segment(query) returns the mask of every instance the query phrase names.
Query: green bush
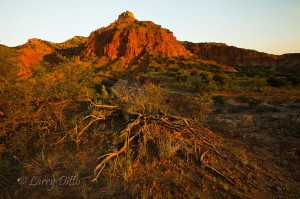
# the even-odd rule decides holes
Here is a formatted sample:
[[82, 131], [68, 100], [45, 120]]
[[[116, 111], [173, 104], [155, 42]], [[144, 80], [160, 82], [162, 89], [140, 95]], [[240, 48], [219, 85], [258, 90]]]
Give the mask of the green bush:
[[194, 91], [199, 93], [204, 92], [209, 92], [217, 90], [217, 86], [213, 80], [207, 80], [209, 79], [204, 80], [200, 78], [195, 78], [197, 79], [193, 79], [192, 82], [193, 87]]
[[210, 83], [213, 79], [212, 75], [210, 73], [202, 72], [199, 74], [199, 76], [201, 79], [202, 80], [206, 83]]
[[213, 77], [213, 80], [218, 83], [222, 85], [227, 84], [228, 84], [229, 78], [226, 74], [221, 74], [223, 73], [219, 74], [215, 74]]
[[213, 108], [213, 101], [210, 95], [206, 93], [204, 94], [178, 94], [178, 96], [172, 96], [172, 103], [170, 103], [170, 109], [172, 113], [172, 114], [181, 116], [197, 120], [197, 121], [202, 122], [207, 119], [208, 115], [212, 112]]
[[269, 84], [269, 85], [273, 87], [283, 87], [287, 86], [287, 83], [285, 79], [277, 77], [271, 77], [267, 80]]
[[264, 78], [256, 78], [258, 77], [254, 78], [251, 80], [252, 87], [257, 88], [262, 88], [268, 86], [268, 83], [266, 79]]
[[122, 86], [116, 85], [112, 90], [116, 97], [117, 102], [116, 102], [124, 111], [136, 114], [140, 114], [147, 115], [158, 114], [159, 110], [163, 110], [163, 112], [165, 108], [164, 101], [164, 96], [165, 92], [163, 88], [159, 85], [156, 85], [152, 83], [145, 83], [144, 85], [139, 88], [135, 87], [131, 87], [129, 90], [126, 86]]
[[190, 76], [199, 76], [199, 72], [196, 70], [192, 70], [190, 74]]
[[293, 86], [299, 86], [300, 84], [300, 77], [299, 77], [295, 75], [291, 75], [287, 76], [287, 81], [291, 82]]
[[212, 97], [212, 98], [214, 102], [214, 104], [219, 105], [224, 105], [225, 103], [223, 96], [216, 96]]

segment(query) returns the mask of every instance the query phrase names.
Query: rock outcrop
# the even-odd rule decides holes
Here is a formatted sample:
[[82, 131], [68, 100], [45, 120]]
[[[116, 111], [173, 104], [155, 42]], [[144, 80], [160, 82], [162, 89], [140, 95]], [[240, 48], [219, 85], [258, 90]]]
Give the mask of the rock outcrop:
[[89, 36], [88, 40], [85, 44], [83, 52], [81, 54], [81, 58], [87, 58], [89, 57], [100, 58], [108, 60], [114, 60], [120, 58], [125, 58], [129, 62], [137, 57], [147, 54], [148, 55], [154, 55], [164, 57], [190, 57], [194, 55], [185, 49], [183, 45], [179, 42], [176, 39], [170, 31], [161, 27], [161, 26], [149, 21], [140, 21], [136, 20], [131, 12], [125, 12], [120, 15], [118, 19], [107, 27], [95, 31]]
[[18, 66], [20, 69], [18, 75], [22, 77], [22, 78], [26, 78], [32, 76], [32, 74], [31, 70], [32, 66], [43, 60], [45, 56], [46, 56], [54, 52], [54, 49], [50, 47], [47, 43], [39, 39], [31, 39], [26, 43], [18, 47], [17, 46], [17, 51], [19, 54], [19, 59]]
[[237, 66], [285, 66], [287, 63], [290, 66], [299, 66], [300, 60], [300, 53], [279, 55], [275, 55], [259, 52], [258, 51], [239, 48], [232, 46], [228, 46], [222, 43], [201, 43], [183, 42], [183, 45], [191, 52], [199, 57], [199, 58], [204, 59], [213, 60], [226, 65]]

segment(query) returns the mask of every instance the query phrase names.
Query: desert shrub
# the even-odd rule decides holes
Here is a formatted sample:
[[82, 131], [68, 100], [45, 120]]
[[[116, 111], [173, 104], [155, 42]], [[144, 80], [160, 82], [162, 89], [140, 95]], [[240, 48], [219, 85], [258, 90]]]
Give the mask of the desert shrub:
[[0, 77], [10, 80], [12, 80], [16, 79], [16, 75], [19, 69], [17, 66], [17, 64], [10, 58], [17, 55], [17, 53], [15, 49], [0, 45]]
[[228, 83], [229, 79], [229, 78], [226, 74], [222, 73], [220, 74], [216, 74], [213, 76], [213, 80], [218, 83], [223, 84], [223, 85]]
[[186, 82], [188, 78], [189, 75], [187, 71], [182, 70], [178, 70], [176, 74], [175, 79], [177, 82]]
[[123, 85], [117, 85], [117, 86], [113, 88], [113, 92], [116, 97], [115, 99], [117, 104], [119, 104], [122, 108], [124, 110], [131, 113], [137, 113], [145, 115], [157, 114], [160, 110], [164, 111], [165, 108], [164, 103], [164, 90], [160, 85], [156, 85], [152, 83], [145, 83], [144, 85], [138, 88], [139, 87], [132, 87], [128, 88], [127, 85], [121, 86]]
[[249, 80], [249, 86], [253, 88], [262, 88], [268, 86], [268, 83], [266, 79], [265, 78], [261, 78], [255, 77], [256, 78], [251, 78], [253, 79]]
[[108, 97], [108, 93], [106, 89], [105, 85], [102, 85], [101, 88], [101, 94], [103, 98], [107, 98]]
[[190, 76], [199, 76], [199, 72], [198, 71], [194, 69], [194, 70], [191, 71]]
[[163, 159], [167, 159], [175, 155], [178, 150], [179, 150], [181, 146], [180, 142], [173, 138], [175, 137], [170, 134], [165, 132], [161, 132], [158, 140], [159, 156]]
[[165, 62], [163, 58], [161, 56], [157, 56], [152, 59], [154, 59], [156, 63], [161, 64], [163, 64]]
[[212, 98], [214, 102], [214, 104], [219, 105], [224, 105], [225, 103], [224, 98], [221, 96], [216, 96], [212, 97]]
[[283, 87], [287, 86], [287, 84], [286, 80], [283, 79], [278, 77], [271, 77], [267, 80], [269, 84], [269, 85], [273, 87]]
[[10, 180], [9, 177], [13, 167], [12, 166], [13, 162], [4, 157], [0, 156], [0, 186], [2, 187], [6, 187], [10, 184]]
[[157, 67], [155, 67], [155, 72], [163, 72], [164, 71], [163, 67], [159, 66]]
[[300, 80], [299, 76], [293, 75], [295, 74], [291, 74], [287, 76], [287, 81], [291, 82], [293, 86], [299, 86], [300, 84]]
[[211, 80], [207, 79], [198, 78], [194, 79], [193, 78], [192, 83], [194, 91], [198, 93], [207, 92], [215, 91], [217, 88], [217, 86], [214, 81], [210, 79]]
[[176, 60], [174, 59], [168, 59], [167, 62], [167, 64], [176, 64]]
[[235, 137], [239, 136], [240, 132], [239, 118], [235, 115], [234, 114], [233, 118], [225, 118], [214, 117], [216, 116], [209, 117], [208, 123], [211, 129], [215, 130], [214, 131], [222, 133], [224, 136], [229, 137]]
[[250, 99], [249, 99], [248, 103], [250, 107], [255, 107], [259, 106], [262, 102], [262, 100], [253, 98], [252, 98]]
[[247, 104], [251, 107], [256, 107], [262, 103], [262, 100], [260, 99], [253, 98], [251, 97], [243, 96], [240, 96], [236, 97], [237, 100], [243, 103], [249, 103]]
[[208, 83], [212, 81], [213, 80], [213, 76], [209, 73], [205, 72], [201, 72], [199, 75], [199, 76], [204, 82]]
[[164, 29], [168, 32], [166, 33], [173, 34], [173, 32], [168, 29]]
[[256, 77], [248, 77], [246, 78], [240, 79], [238, 82], [239, 87], [245, 88], [248, 89], [259, 89], [269, 86], [269, 84], [266, 78]]
[[169, 108], [172, 114], [178, 115], [189, 118], [194, 119], [200, 122], [201, 122], [205, 121], [212, 111], [213, 109], [213, 101], [210, 95], [206, 93], [207, 94], [181, 94], [177, 96], [171, 96], [173, 97], [169, 99]]
[[[285, 116], [281, 121], [280, 123], [281, 123], [283, 129], [283, 133], [291, 135], [299, 136], [299, 129], [300, 123], [299, 118], [300, 114], [298, 113], [296, 114], [290, 113], [286, 115]], [[298, 153], [298, 157], [299, 159], [299, 155]]]
[[222, 89], [226, 90], [230, 88], [232, 83], [231, 80], [231, 78], [227, 75], [223, 73], [219, 73], [221, 74], [216, 74], [213, 76], [213, 80], [220, 86], [221, 86]]
[[57, 159], [57, 157], [50, 156], [44, 153], [46, 152], [43, 151], [37, 155], [38, 156], [29, 162], [31, 163], [25, 163], [25, 168], [33, 174], [39, 176], [52, 175], [54, 171], [59, 163]]
[[243, 126], [249, 126], [253, 124], [253, 115], [249, 114], [244, 114], [241, 116], [241, 120], [240, 121]]
[[167, 74], [168, 76], [176, 78], [177, 77], [177, 73], [172, 71], [168, 71]]
[[278, 112], [281, 110], [276, 106], [265, 103], [263, 103], [259, 104], [256, 108], [256, 111], [259, 112]]
[[42, 69], [42, 65], [35, 68], [33, 77], [19, 81], [1, 82], [0, 87], [4, 84], [10, 84], [3, 87], [0, 92], [0, 110], [4, 117], [0, 117], [1, 126], [0, 127], [0, 135], [4, 140], [5, 147], [11, 149], [11, 154], [17, 156], [22, 160], [43, 149], [50, 149], [54, 142], [58, 140], [69, 130], [76, 124], [76, 117], [78, 117], [87, 110], [82, 107], [83, 103], [77, 103], [77, 100], [87, 99], [87, 94], [90, 96], [96, 96], [93, 87], [91, 83], [93, 75], [93, 71], [88, 67], [70, 63], [57, 66], [49, 72]]

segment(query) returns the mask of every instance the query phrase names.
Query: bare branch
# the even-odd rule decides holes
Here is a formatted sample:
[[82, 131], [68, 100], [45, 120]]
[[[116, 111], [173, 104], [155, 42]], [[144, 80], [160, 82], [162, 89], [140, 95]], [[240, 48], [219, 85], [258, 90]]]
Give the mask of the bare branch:
[[209, 152], [207, 151], [205, 152], [201, 155], [201, 156], [200, 160], [203, 165], [219, 175], [225, 179], [233, 185], [234, 185], [234, 182], [228, 177], [223, 174], [219, 171], [213, 167], [207, 164], [205, 160], [204, 162], [204, 156]]
[[140, 123], [140, 116], [141, 118], [140, 114], [137, 119], [134, 121], [128, 124], [126, 128], [121, 132], [121, 136], [125, 134], [127, 134], [127, 135], [123, 142], [123, 145], [119, 150], [115, 149], [114, 152], [113, 152], [100, 156], [98, 159], [105, 157], [98, 165], [94, 170], [94, 179], [91, 181], [97, 181], [98, 178], [105, 166], [108, 161], [116, 156], [117, 156], [122, 153], [125, 152], [131, 142], [138, 134], [139, 136], [140, 131], [134, 135], [129, 138], [131, 129]]
[[140, 134], [138, 133], [134, 135], [127, 140], [129, 141], [125, 141], [124, 144], [121, 149], [117, 150], [119, 151], [109, 153], [102, 156], [100, 157], [105, 157], [101, 162], [95, 169], [94, 172], [94, 176], [95, 176], [93, 180], [91, 181], [97, 181], [98, 178], [105, 166], [108, 161], [116, 156], [117, 156], [122, 153], [126, 151], [127, 148], [133, 139], [138, 135]]
[[81, 101], [87, 101], [88, 102], [95, 107], [99, 108], [108, 109], [115, 109], [119, 106], [111, 105], [98, 104], [94, 102], [90, 99], [85, 99]]
[[103, 117], [99, 117], [97, 118], [96, 118], [89, 122], [88, 125], [85, 126], [77, 135], [78, 138], [81, 136], [84, 131], [88, 128], [95, 122], [100, 120], [104, 120], [107, 118]]

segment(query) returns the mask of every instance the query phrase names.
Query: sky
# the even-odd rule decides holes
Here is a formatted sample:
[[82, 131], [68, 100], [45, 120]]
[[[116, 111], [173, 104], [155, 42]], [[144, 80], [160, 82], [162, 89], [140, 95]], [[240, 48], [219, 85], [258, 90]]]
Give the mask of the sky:
[[181, 41], [202, 42], [220, 42], [235, 46], [274, 54], [293, 53], [300, 53], [300, 0], [184, 0], [105, 0], [0, 0], [0, 43], [9, 46], [15, 46], [23, 44], [30, 38], [38, 38], [54, 42], [62, 42], [76, 35], [87, 36], [93, 31], [99, 28], [104, 27], [115, 21], [121, 13], [128, 10], [134, 13], [136, 19], [152, 21], [172, 31], [177, 39]]

